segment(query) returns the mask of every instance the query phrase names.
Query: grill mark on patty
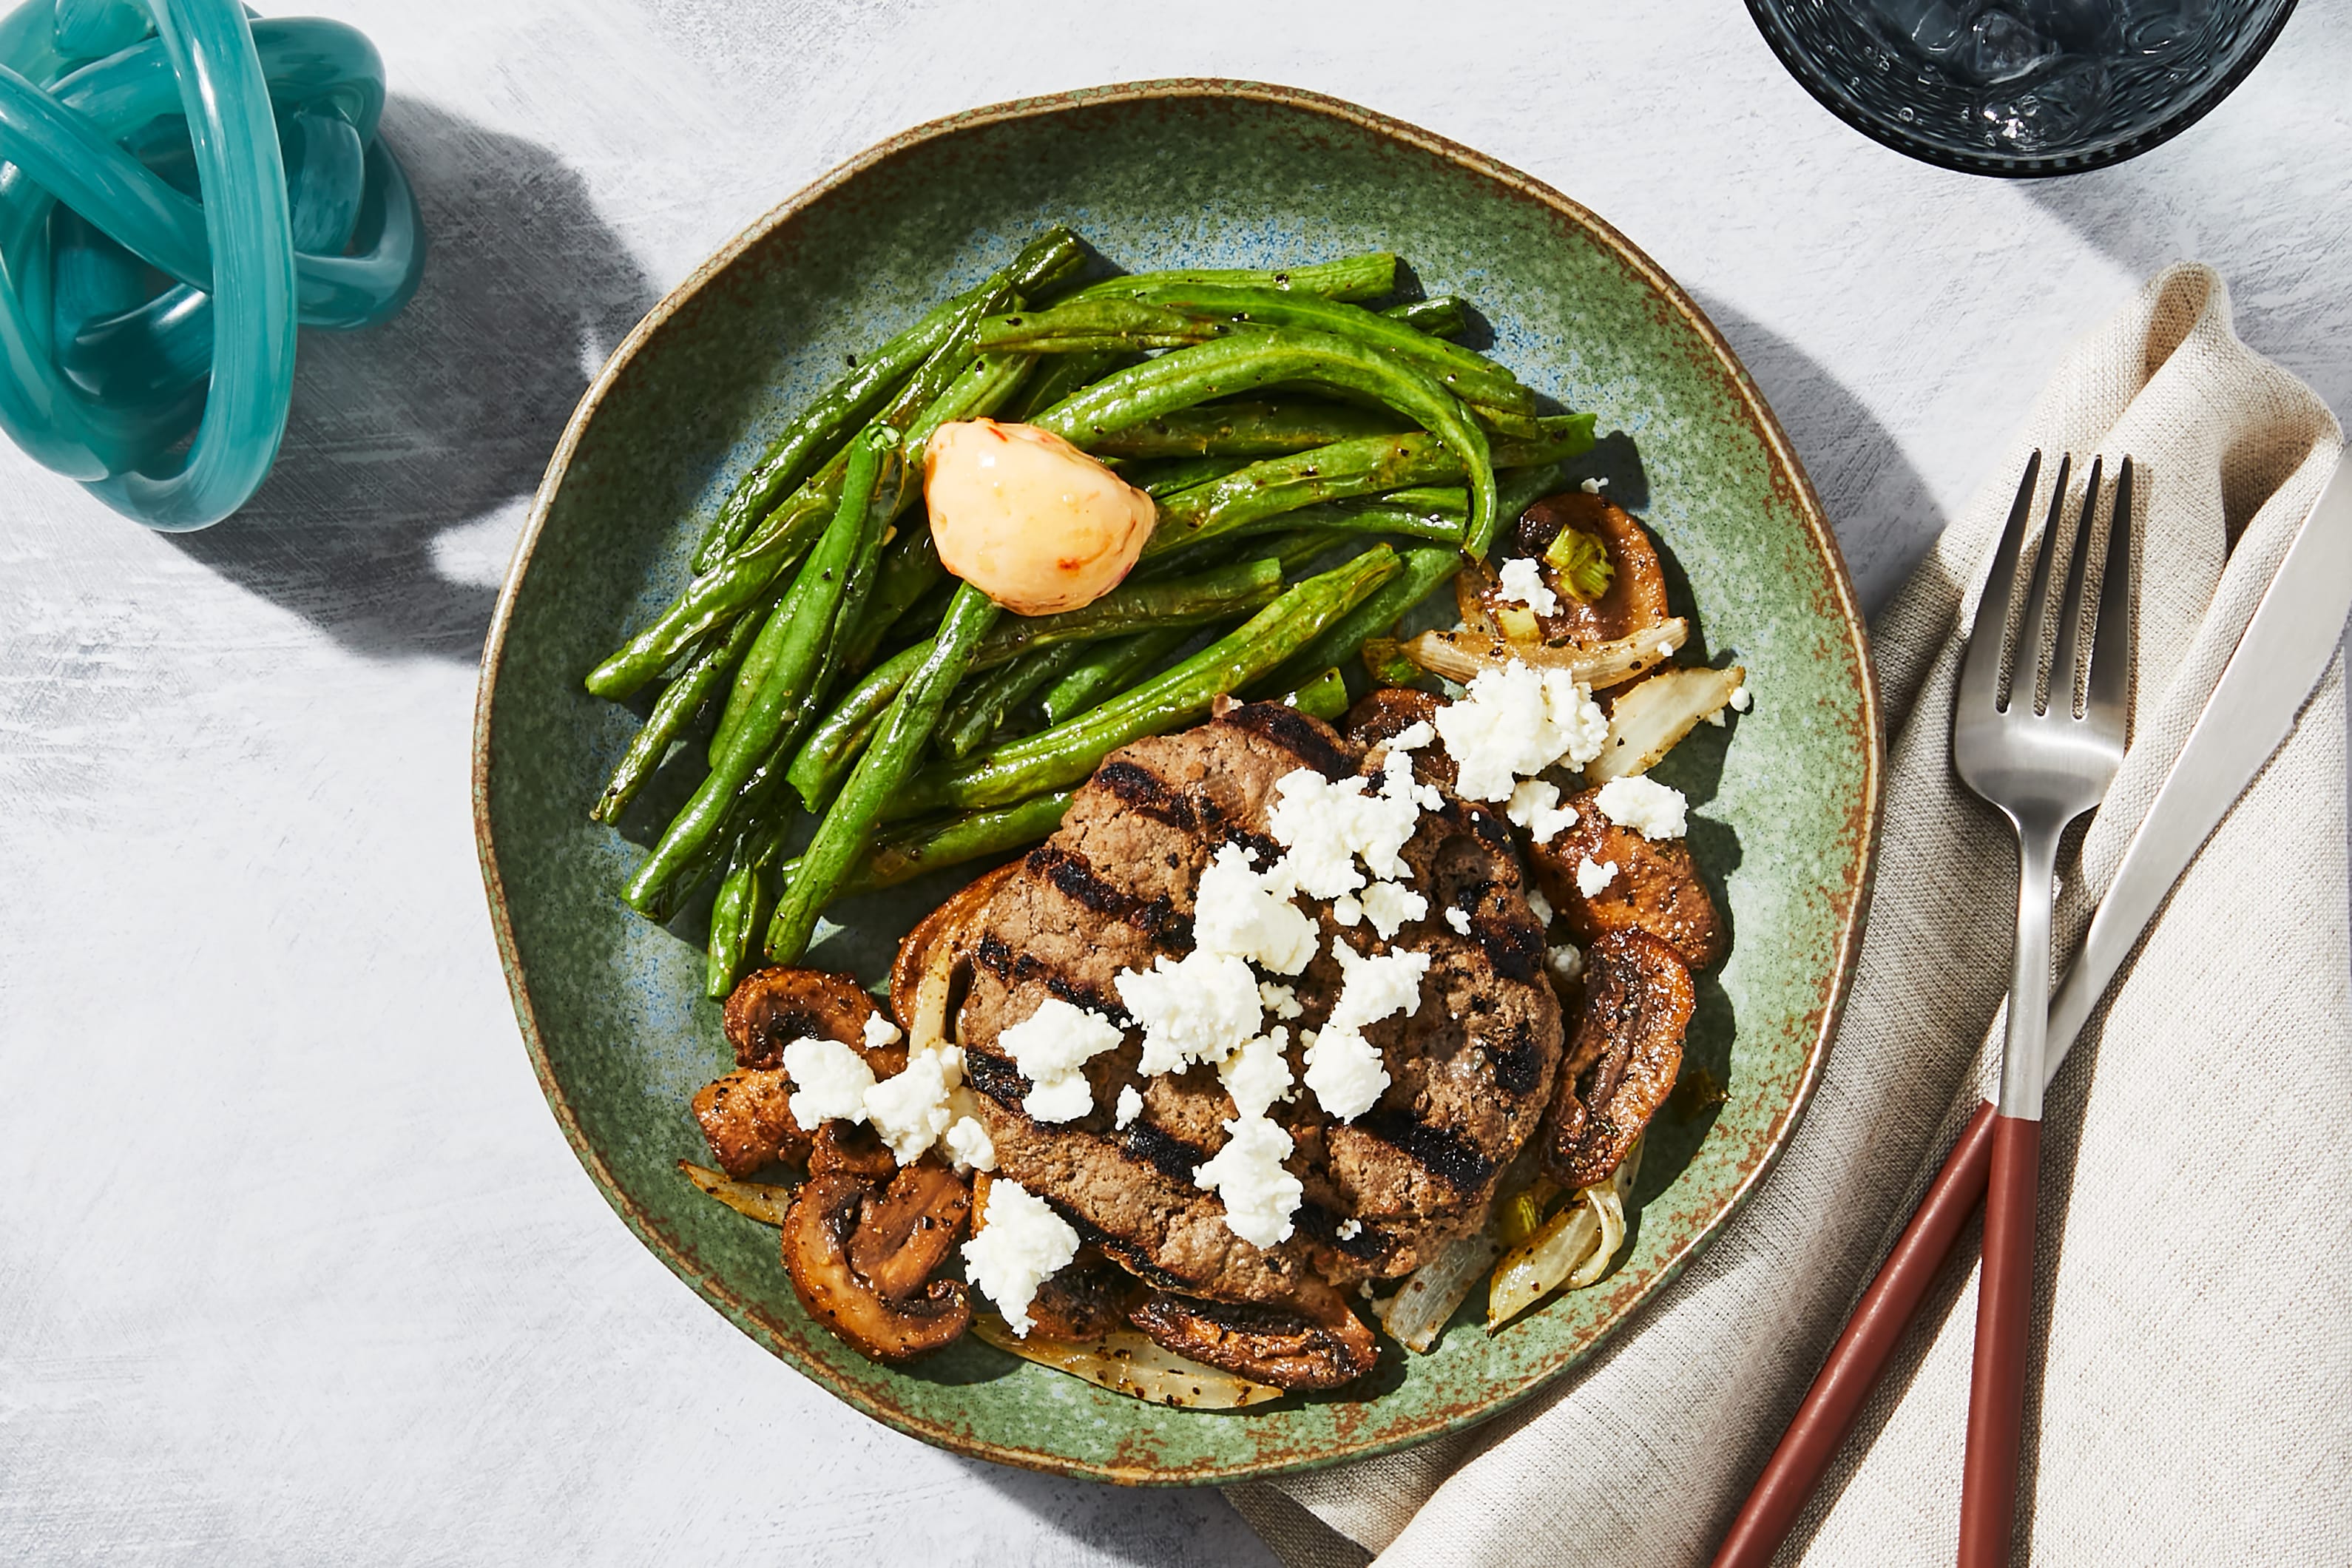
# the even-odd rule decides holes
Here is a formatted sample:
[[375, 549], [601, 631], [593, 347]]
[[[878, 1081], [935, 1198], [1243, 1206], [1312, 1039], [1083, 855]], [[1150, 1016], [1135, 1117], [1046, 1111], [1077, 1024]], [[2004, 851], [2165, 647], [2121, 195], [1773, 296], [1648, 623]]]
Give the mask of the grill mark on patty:
[[1501, 1088], [1514, 1095], [1527, 1095], [1536, 1089], [1540, 1078], [1541, 1062], [1533, 1030], [1522, 1018], [1514, 1024], [1512, 1043], [1507, 1049], [1491, 1053], [1496, 1081]]
[[1390, 1244], [1387, 1238], [1370, 1225], [1362, 1226], [1352, 1237], [1341, 1237], [1338, 1232], [1344, 1216], [1321, 1204], [1309, 1200], [1303, 1202], [1292, 1217], [1300, 1231], [1312, 1238], [1357, 1259], [1376, 1260], [1385, 1253]]
[[1039, 980], [1050, 994], [1076, 1006], [1095, 1011], [1122, 1028], [1134, 1027], [1134, 1020], [1118, 1001], [1092, 986], [1055, 973], [1033, 954], [1024, 953], [1016, 957], [1001, 938], [992, 932], [982, 939], [974, 956], [1009, 986], [1029, 980]]
[[1130, 1157], [1149, 1164], [1169, 1177], [1188, 1184], [1193, 1182], [1195, 1170], [1211, 1157], [1207, 1152], [1139, 1118], [1118, 1134], [1123, 1152]]
[[989, 1052], [974, 1048], [965, 1052], [965, 1073], [977, 1090], [1007, 1110], [1026, 1118], [1021, 1103], [1027, 1091], [1027, 1080], [1009, 1059]]
[[1082, 853], [1050, 840], [1029, 853], [1025, 868], [1094, 913], [1123, 922], [1155, 939], [1177, 938], [1189, 934], [1186, 922], [1165, 894], [1143, 900], [1102, 877]]
[[1482, 1185], [1495, 1171], [1495, 1163], [1453, 1131], [1415, 1119], [1410, 1110], [1400, 1108], [1378, 1108], [1357, 1120], [1356, 1126], [1414, 1160], [1457, 1191], [1470, 1193]]
[[1356, 761], [1330, 739], [1327, 731], [1297, 710], [1282, 703], [1248, 703], [1228, 710], [1217, 721], [1260, 735], [1332, 781], [1353, 775], [1357, 771]]
[[1192, 836], [1207, 840], [1234, 843], [1257, 851], [1269, 864], [1284, 853], [1281, 845], [1269, 835], [1257, 832], [1233, 821], [1213, 799], [1169, 784], [1146, 766], [1128, 760], [1117, 759], [1102, 764], [1093, 779], [1131, 810]]

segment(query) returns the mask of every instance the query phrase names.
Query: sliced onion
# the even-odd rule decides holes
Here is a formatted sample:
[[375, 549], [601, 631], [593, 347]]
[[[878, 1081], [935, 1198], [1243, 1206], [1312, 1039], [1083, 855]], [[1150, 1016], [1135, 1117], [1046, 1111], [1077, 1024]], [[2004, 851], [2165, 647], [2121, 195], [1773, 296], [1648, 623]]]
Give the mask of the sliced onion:
[[1411, 1274], [1398, 1290], [1374, 1309], [1385, 1331], [1416, 1353], [1429, 1352], [1444, 1327], [1482, 1276], [1489, 1270], [1502, 1248], [1488, 1232], [1483, 1229], [1448, 1244], [1435, 1257]]
[[1622, 639], [1593, 644], [1512, 643], [1499, 637], [1468, 632], [1424, 632], [1399, 645], [1402, 654], [1422, 668], [1464, 684], [1486, 670], [1519, 661], [1542, 668], [1568, 669], [1580, 682], [1595, 689], [1615, 684], [1658, 664], [1688, 640], [1688, 623], [1680, 617], [1670, 617]]
[[1601, 755], [1584, 769], [1587, 782], [1596, 784], [1648, 771], [1700, 722], [1723, 708], [1744, 682], [1744, 668], [1734, 666], [1720, 669], [1697, 667], [1667, 668], [1620, 692], [1613, 704], [1608, 738]]
[[721, 1172], [680, 1160], [678, 1169], [701, 1191], [739, 1213], [769, 1225], [782, 1226], [795, 1190], [791, 1186], [745, 1182], [730, 1178]]
[[1490, 1282], [1486, 1326], [1490, 1334], [1538, 1303], [1556, 1288], [1584, 1289], [1605, 1275], [1627, 1233], [1622, 1203], [1635, 1178], [1643, 1144], [1639, 1140], [1608, 1178], [1574, 1193], [1569, 1203], [1524, 1244], [1511, 1251], [1494, 1270]]
[[1243, 1408], [1280, 1398], [1286, 1391], [1176, 1356], [1137, 1331], [1120, 1329], [1089, 1342], [1059, 1340], [1033, 1330], [1025, 1338], [1015, 1336], [1002, 1318], [990, 1312], [975, 1315], [971, 1331], [983, 1342], [1034, 1363], [1068, 1373], [1111, 1391], [1170, 1407], [1209, 1410]]

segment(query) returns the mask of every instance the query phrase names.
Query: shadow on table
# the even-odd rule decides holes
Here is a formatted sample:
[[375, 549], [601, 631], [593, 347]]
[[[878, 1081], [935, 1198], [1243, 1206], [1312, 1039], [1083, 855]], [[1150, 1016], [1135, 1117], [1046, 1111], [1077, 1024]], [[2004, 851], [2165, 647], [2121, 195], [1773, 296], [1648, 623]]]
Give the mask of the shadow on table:
[[1941, 531], [1947, 521], [1890, 432], [1832, 374], [1792, 343], [1720, 300], [1700, 292], [1698, 302], [1747, 366], [1783, 426], [1811, 477], [1834, 530], [1866, 613], [1875, 615]]
[[1039, 1473], [975, 1459], [963, 1461], [968, 1472], [1058, 1534], [1083, 1546], [1087, 1561], [1134, 1565], [1213, 1563], [1235, 1568], [1276, 1567], [1277, 1559], [1220, 1492], [1212, 1488], [1137, 1489]]
[[[419, 290], [399, 318], [369, 331], [302, 333], [291, 416], [275, 473], [247, 508], [210, 531], [168, 537], [193, 558], [254, 593], [309, 618], [346, 647], [367, 655], [477, 659], [496, 597], [490, 566], [454, 578], [436, 561], [436, 540], [530, 493], [590, 375], [654, 301], [654, 290], [619, 236], [597, 216], [583, 179], [543, 145], [487, 130], [436, 105], [394, 98], [383, 125], [417, 192], [430, 244]], [[512, 540], [467, 541], [467, 555], [502, 564]]]

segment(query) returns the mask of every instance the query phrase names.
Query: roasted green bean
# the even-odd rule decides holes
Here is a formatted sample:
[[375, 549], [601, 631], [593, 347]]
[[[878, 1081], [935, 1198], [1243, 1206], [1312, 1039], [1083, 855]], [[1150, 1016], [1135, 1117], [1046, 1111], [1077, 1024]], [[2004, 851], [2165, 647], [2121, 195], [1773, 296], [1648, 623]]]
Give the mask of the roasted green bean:
[[761, 625], [760, 617], [746, 615], [697, 654], [683, 672], [666, 688], [624, 755], [590, 814], [592, 820], [616, 823], [645, 784], [666, 757], [672, 743], [726, 682], [752, 643]]

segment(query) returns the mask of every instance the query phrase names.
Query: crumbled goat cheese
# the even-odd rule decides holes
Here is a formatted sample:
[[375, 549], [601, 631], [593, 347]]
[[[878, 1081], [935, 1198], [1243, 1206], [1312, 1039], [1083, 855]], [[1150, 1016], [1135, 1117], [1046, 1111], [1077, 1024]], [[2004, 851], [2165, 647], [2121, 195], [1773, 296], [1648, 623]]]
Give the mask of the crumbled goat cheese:
[[1197, 947], [1245, 958], [1276, 973], [1297, 974], [1312, 961], [1319, 934], [1314, 920], [1267, 889], [1265, 877], [1252, 868], [1250, 854], [1238, 845], [1223, 845], [1201, 877], [1195, 895], [1194, 940]]
[[1559, 806], [1559, 792], [1557, 785], [1541, 779], [1532, 778], [1520, 781], [1513, 789], [1506, 807], [1506, 815], [1513, 824], [1528, 829], [1534, 843], [1544, 844], [1578, 820], [1578, 814], [1573, 806]]
[[966, 1116], [958, 1119], [947, 1131], [943, 1141], [958, 1173], [972, 1171], [992, 1172], [995, 1167], [995, 1155], [992, 1139], [982, 1124], [975, 1119]]
[[896, 1043], [903, 1037], [901, 1032], [887, 1015], [877, 1010], [867, 1016], [860, 1029], [865, 1049], [873, 1050]]
[[1612, 881], [1618, 871], [1617, 864], [1613, 860], [1597, 865], [1589, 856], [1582, 858], [1576, 868], [1576, 882], [1580, 892], [1588, 899], [1595, 897]]
[[1146, 1076], [1181, 1070], [1192, 1061], [1216, 1063], [1258, 1032], [1262, 1013], [1256, 977], [1244, 959], [1198, 949], [1177, 963], [1160, 954], [1151, 971], [1124, 970], [1113, 982], [1127, 1008], [1145, 1031], [1139, 1068]]
[[1499, 586], [1505, 595], [1524, 605], [1538, 615], [1550, 615], [1558, 609], [1558, 599], [1553, 591], [1543, 580], [1538, 563], [1531, 557], [1514, 557], [1505, 563], [1498, 574]]
[[1196, 1186], [1216, 1193], [1226, 1208], [1225, 1225], [1234, 1235], [1260, 1247], [1273, 1247], [1289, 1237], [1294, 1229], [1292, 1217], [1303, 1198], [1303, 1184], [1281, 1163], [1293, 1152], [1294, 1142], [1288, 1131], [1264, 1117], [1243, 1117], [1223, 1124], [1230, 1136], [1223, 1148], [1192, 1173]]
[[1045, 1202], [1011, 1180], [1000, 1177], [990, 1182], [987, 1204], [977, 1233], [961, 1249], [971, 1281], [995, 1304], [1016, 1336], [1025, 1337], [1033, 1323], [1026, 1311], [1042, 1282], [1071, 1261], [1079, 1247], [1078, 1234]]
[[1406, 922], [1424, 918], [1429, 908], [1426, 896], [1390, 881], [1376, 881], [1365, 889], [1360, 901], [1363, 911], [1382, 941], [1391, 940]]
[[1448, 906], [1444, 912], [1444, 921], [1457, 933], [1466, 937], [1471, 933], [1472, 926], [1469, 914], [1457, 906]]
[[1674, 652], [1674, 645], [1667, 641], [1662, 641], [1655, 646], [1655, 656], [1662, 661], [1670, 660]]
[[1744, 713], [1751, 710], [1752, 700], [1743, 681], [1743, 684], [1734, 689], [1727, 700], [1732, 710]]
[[1115, 1106], [1115, 1127], [1122, 1130], [1135, 1122], [1144, 1110], [1142, 1097], [1132, 1084], [1121, 1089]]
[[1613, 823], [1639, 831], [1647, 839], [1655, 840], [1683, 837], [1687, 830], [1686, 800], [1681, 792], [1640, 773], [1614, 779], [1602, 785], [1594, 797], [1595, 807]]
[[1121, 1044], [1122, 1030], [1101, 1015], [1048, 996], [1027, 1020], [1003, 1030], [997, 1043], [1034, 1085], [1022, 1102], [1024, 1111], [1041, 1123], [1077, 1120], [1093, 1110], [1092, 1089], [1082, 1069], [1086, 1061]]
[[1427, 721], [1417, 720], [1386, 742], [1389, 753], [1410, 752], [1428, 745], [1435, 740], [1435, 731]]
[[1548, 929], [1554, 917], [1556, 911], [1538, 886], [1530, 884], [1526, 890], [1526, 900], [1540, 924]]
[[[1409, 800], [1424, 811], [1440, 810], [1443, 805], [1443, 795], [1435, 786], [1418, 783], [1415, 777], [1410, 750], [1391, 745], [1383, 756], [1381, 795], [1389, 801]], [[1426, 721], [1417, 721], [1412, 728], [1425, 731], [1433, 739], [1434, 731]]]
[[1580, 485], [1584, 493], [1598, 495], [1607, 487], [1608, 479], [1604, 477], [1597, 477], [1584, 479]]
[[1582, 950], [1571, 943], [1548, 949], [1547, 963], [1553, 975], [1563, 984], [1574, 983], [1584, 973], [1585, 962]]
[[1264, 1116], [1276, 1101], [1287, 1100], [1294, 1081], [1286, 1058], [1288, 1029], [1278, 1026], [1246, 1043], [1220, 1065], [1220, 1079], [1234, 1100], [1238, 1115], [1245, 1119]]
[[1508, 799], [1519, 777], [1532, 775], [1562, 760], [1580, 768], [1600, 754], [1608, 734], [1608, 720], [1570, 672], [1516, 662], [1480, 672], [1470, 683], [1465, 698], [1438, 710], [1434, 723], [1457, 767], [1456, 794], [1473, 800], [1497, 801]]
[[1304, 1007], [1297, 1000], [1295, 987], [1270, 981], [1260, 983], [1258, 988], [1262, 1007], [1280, 1019], [1286, 1020], [1296, 1019], [1303, 1015]]
[[1342, 894], [1331, 901], [1331, 914], [1337, 924], [1351, 929], [1360, 924], [1364, 917], [1364, 910], [1361, 902], [1353, 894]]
[[1402, 951], [1370, 956], [1360, 955], [1342, 939], [1334, 937], [1331, 951], [1342, 972], [1342, 986], [1324, 1026], [1306, 1052], [1305, 1081], [1327, 1113], [1348, 1121], [1372, 1107], [1391, 1080], [1381, 1057], [1362, 1036], [1363, 1027], [1398, 1013], [1409, 1017], [1420, 1007], [1420, 983], [1432, 963], [1427, 952]]
[[901, 1165], [911, 1164], [947, 1133], [955, 1119], [950, 1095], [961, 1083], [964, 1063], [960, 1047], [942, 1045], [910, 1054], [906, 1069], [869, 1089], [863, 1100], [865, 1115]]
[[1360, 1220], [1352, 1216], [1340, 1222], [1335, 1228], [1337, 1237], [1343, 1240], [1352, 1239], [1360, 1235], [1362, 1227]]
[[789, 1043], [783, 1050], [783, 1066], [795, 1089], [787, 1103], [794, 1121], [805, 1131], [814, 1131], [825, 1121], [837, 1118], [856, 1121], [864, 1118], [866, 1096], [876, 1086], [873, 1072], [862, 1057], [850, 1046], [828, 1038], [804, 1038]]
[[1366, 879], [1355, 864], [1360, 858], [1371, 877], [1394, 879], [1412, 875], [1397, 854], [1417, 828], [1421, 807], [1411, 778], [1409, 755], [1398, 754], [1404, 785], [1399, 789], [1394, 773], [1385, 776], [1381, 794], [1369, 793], [1370, 780], [1359, 775], [1333, 783], [1313, 769], [1297, 768], [1276, 782], [1276, 799], [1268, 813], [1270, 831], [1287, 852], [1266, 876], [1270, 891], [1281, 898], [1301, 890], [1317, 899], [1333, 899], [1363, 888]]
[[1705, 717], [1706, 722], [1713, 727], [1723, 728], [1727, 725], [1722, 708], [1718, 708], [1709, 711]]

